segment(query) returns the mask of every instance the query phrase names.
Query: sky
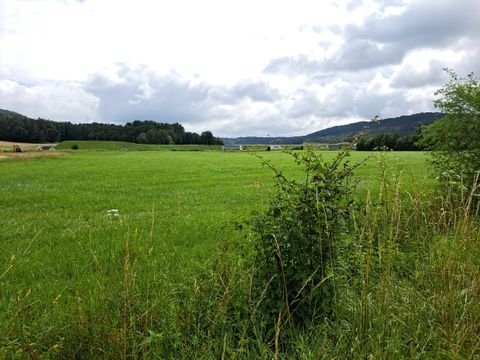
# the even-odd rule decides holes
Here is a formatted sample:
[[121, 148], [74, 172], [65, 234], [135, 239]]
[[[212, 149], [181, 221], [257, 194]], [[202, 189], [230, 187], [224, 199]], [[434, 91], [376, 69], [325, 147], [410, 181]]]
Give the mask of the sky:
[[434, 92], [449, 80], [444, 68], [451, 68], [460, 75], [480, 74], [480, 0], [236, 0], [0, 0], [0, 108], [18, 112], [30, 117], [73, 122], [100, 122], [120, 124], [135, 120], [150, 120], [181, 123], [187, 131], [201, 132], [207, 130], [220, 137], [305, 135], [328, 127], [369, 119], [376, 115], [385, 118], [434, 110]]

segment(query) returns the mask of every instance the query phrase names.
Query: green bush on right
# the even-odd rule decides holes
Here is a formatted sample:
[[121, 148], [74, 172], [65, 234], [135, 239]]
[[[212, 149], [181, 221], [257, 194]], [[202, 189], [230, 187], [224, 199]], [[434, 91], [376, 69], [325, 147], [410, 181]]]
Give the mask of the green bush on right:
[[460, 77], [453, 71], [446, 68], [451, 80], [435, 93], [438, 97], [433, 104], [447, 116], [437, 121], [425, 129], [422, 142], [426, 145], [427, 149], [432, 151], [433, 163], [440, 172], [440, 178], [451, 182], [453, 178], [458, 182], [471, 188], [476, 182], [480, 168], [480, 80], [472, 73], [464, 77]]

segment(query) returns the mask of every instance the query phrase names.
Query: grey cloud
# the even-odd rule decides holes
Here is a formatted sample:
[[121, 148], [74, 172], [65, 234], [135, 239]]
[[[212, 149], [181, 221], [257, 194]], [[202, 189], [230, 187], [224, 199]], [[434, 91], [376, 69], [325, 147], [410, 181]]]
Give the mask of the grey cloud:
[[363, 5], [363, 0], [352, 0], [348, 2], [345, 7], [348, 11], [353, 11]]
[[283, 115], [275, 113], [268, 113], [266, 114], [259, 114], [255, 116], [249, 116], [245, 114], [242, 114], [234, 119], [231, 119], [225, 122], [222, 126], [218, 127], [218, 131], [223, 134], [234, 137], [239, 136], [238, 134], [241, 134], [249, 136], [263, 136], [272, 135], [279, 136], [278, 134], [290, 133], [293, 131], [298, 131], [298, 127], [290, 126], [288, 120], [287, 122]]
[[234, 97], [250, 98], [252, 101], [263, 102], [273, 102], [279, 98], [279, 94], [277, 90], [273, 89], [265, 83], [260, 81], [242, 81], [235, 85], [231, 91]]
[[[178, 121], [191, 131], [212, 130], [217, 136], [264, 135], [269, 133], [273, 136], [306, 134], [351, 119], [360, 120], [368, 118], [378, 113], [383, 117], [400, 115], [405, 113], [429, 110], [430, 100], [408, 97], [408, 92], [396, 90], [388, 94], [378, 94], [368, 89], [369, 78], [356, 78], [354, 83], [341, 82], [321, 98], [316, 93], [317, 83], [306, 83], [292, 94], [282, 96], [261, 81], [245, 81], [229, 88], [215, 87], [207, 84], [190, 82], [173, 73], [159, 75], [143, 67], [132, 68], [121, 66], [115, 72], [93, 74], [83, 88], [75, 84], [51, 84], [40, 87], [22, 85], [12, 81], [0, 81], [0, 106], [34, 117], [45, 117], [65, 121], [104, 121], [121, 123], [138, 119], [146, 119], [170, 122]], [[252, 98], [272, 100], [271, 92], [275, 101], [251, 101]]]
[[[393, 6], [401, 6], [404, 2], [404, 0], [378, 0], [376, 1], [379, 6], [380, 11], [383, 11], [386, 7]], [[350, 0], [345, 6], [345, 8], [349, 11], [353, 11], [365, 4], [364, 3], [364, 0]]]
[[471, 72], [475, 73], [476, 75], [480, 75], [480, 43], [477, 41], [470, 41], [464, 46], [471, 49], [466, 56], [459, 61], [453, 69], [461, 69], [464, 75]]
[[382, 17], [376, 14], [371, 16], [360, 26], [347, 26], [346, 31], [346, 38], [350, 41], [356, 39], [367, 39], [381, 43], [400, 43], [409, 48], [414, 47], [433, 47], [446, 45], [465, 36], [478, 36], [480, 29], [478, 22], [478, 15], [480, 11], [480, 3], [476, 0], [463, 0], [460, 7], [458, 2], [442, 0], [434, 1], [418, 0], [412, 2], [401, 15]]
[[[412, 2], [405, 7], [405, 11], [397, 15], [383, 17], [381, 13], [371, 15], [360, 25], [350, 25], [341, 30], [344, 41], [343, 45], [330, 57], [321, 60], [313, 60], [304, 55], [274, 59], [265, 69], [265, 73], [281, 73], [287, 75], [309, 74], [313, 75], [326, 72], [355, 71], [400, 64], [408, 53], [418, 49], [433, 48], [460, 47], [464, 39], [477, 40], [480, 35], [480, 23], [477, 18], [480, 11], [480, 2], [476, 0], [463, 0], [460, 6], [457, 2], [444, 0], [435, 1], [419, 0]], [[361, 1], [353, 1], [348, 5], [355, 7], [361, 5]], [[467, 46], [458, 50], [472, 51]], [[401, 1], [397, 1], [393, 4], [400, 5]]]
[[214, 102], [226, 104], [237, 104], [247, 99], [253, 102], [273, 102], [279, 99], [280, 96], [277, 90], [272, 88], [266, 83], [262, 81], [248, 80], [243, 80], [230, 87], [211, 87], [209, 90], [209, 99]]
[[[452, 1], [439, 0], [434, 2], [423, 0], [419, 0], [411, 3], [401, 15], [382, 17], [378, 13], [366, 19], [361, 26], [347, 26], [345, 33], [345, 44], [337, 56], [337, 60], [343, 60], [346, 66], [344, 68], [348, 70], [357, 70], [359, 65], [364, 68], [390, 64], [399, 64], [407, 53], [416, 49], [429, 48], [440, 48], [455, 45], [463, 38], [477, 38], [480, 34], [480, 28], [477, 17], [480, 12], [480, 3], [476, 0], [464, 0], [460, 6]], [[370, 59], [366, 59], [362, 64], [348, 59], [365, 56], [365, 52], [362, 48], [362, 44], [374, 43], [378, 46], [376, 50], [371, 44], [369, 48], [375, 56]], [[376, 58], [385, 60], [379, 63]], [[353, 52], [348, 50], [353, 48]]]
[[[85, 85], [85, 89], [99, 99], [98, 114], [103, 121], [122, 123], [138, 119], [146, 119], [164, 122], [179, 122], [196, 129], [215, 118], [219, 124], [226, 123], [230, 127], [233, 120], [243, 115], [237, 112], [250, 112], [248, 107], [243, 108], [241, 104], [265, 104], [258, 106], [267, 108], [281, 97], [277, 91], [261, 80], [248, 80], [242, 81], [230, 87], [214, 86], [204, 83], [193, 83], [172, 72], [164, 75], [160, 75], [144, 66], [134, 68], [121, 64], [113, 72], [92, 74]], [[226, 108], [235, 109], [228, 112], [220, 110]], [[212, 130], [221, 126], [215, 126]]]
[[447, 65], [439, 61], [432, 61], [426, 70], [417, 70], [411, 65], [401, 68], [400, 71], [393, 76], [390, 85], [395, 88], [417, 88], [425, 86], [441, 86], [441, 84], [445, 83], [448, 77], [442, 69]]
[[368, 83], [358, 84], [351, 83], [349, 84], [344, 84], [335, 88], [324, 97], [320, 99], [311, 88], [304, 89], [298, 95], [295, 101], [289, 109], [287, 116], [296, 119], [315, 118], [318, 124], [319, 119], [335, 119], [340, 120], [349, 118], [368, 119], [376, 114], [380, 114], [383, 117], [397, 116], [408, 113], [412, 113], [432, 110], [433, 106], [429, 97], [418, 97], [410, 96], [409, 92], [397, 89], [387, 93], [374, 91], [368, 87]]
[[390, 93], [374, 92], [364, 84], [346, 84], [331, 92], [325, 97], [321, 98], [317, 96], [313, 89], [305, 88], [297, 95], [295, 101], [286, 111], [283, 118], [278, 119], [278, 124], [287, 123], [295, 127], [290, 133], [305, 134], [342, 123], [347, 120], [356, 121], [368, 119], [377, 114], [383, 117], [392, 117], [406, 114], [433, 110], [431, 99], [427, 97], [422, 97], [409, 96], [408, 91], [396, 90]]
[[[403, 0], [391, 0], [387, 1], [381, 0], [377, 0], [374, 2], [376, 2], [380, 10], [381, 11], [390, 6], [401, 6], [403, 5], [405, 1]], [[351, 0], [345, 5], [345, 9], [349, 11], [353, 11], [364, 5], [365, 1], [366, 0]]]
[[313, 115], [319, 115], [324, 105], [322, 103], [314, 92], [308, 89], [303, 89], [299, 94], [295, 96], [294, 102], [287, 112], [287, 116], [290, 118], [296, 119]]
[[395, 88], [409, 89], [430, 86], [440, 87], [448, 81], [448, 74], [442, 69], [450, 68], [457, 72], [461, 75], [465, 75], [471, 72], [476, 74], [480, 74], [480, 63], [478, 60], [480, 57], [480, 44], [474, 40], [470, 40], [458, 46], [458, 51], [462, 51], [462, 49], [468, 49], [464, 56], [458, 60], [450, 62], [440, 59], [432, 60], [426, 69], [419, 70], [411, 65], [407, 65], [398, 70], [391, 79], [390, 85]]
[[402, 60], [403, 56], [402, 50], [394, 44], [387, 44], [383, 46], [370, 40], [360, 40], [346, 43], [339, 52], [333, 57], [322, 63], [321, 70], [347, 70], [352, 71], [380, 67], [394, 63], [398, 63]]
[[82, 89], [78, 84], [69, 82], [46, 82], [34, 84], [21, 83], [14, 80], [5, 79], [0, 81], [0, 108], [16, 111], [30, 117], [35, 118], [41, 117], [59, 121], [88, 122], [96, 120], [96, 113], [98, 105], [98, 99]]
[[366, 87], [358, 87], [353, 89], [344, 89], [336, 100], [336, 108], [331, 109], [335, 113], [340, 113], [344, 108], [345, 115], [350, 114], [365, 119], [369, 119], [378, 114], [382, 117], [389, 117], [402, 115], [408, 113], [413, 113], [431, 110], [434, 109], [429, 98], [426, 102], [423, 98], [409, 97], [408, 92], [398, 90], [387, 93], [377, 92], [370, 90]]
[[404, 55], [403, 49], [395, 44], [389, 44], [383, 45], [370, 40], [360, 39], [345, 44], [338, 52], [328, 59], [322, 60], [311, 60], [306, 55], [302, 55], [295, 57], [284, 57], [273, 60], [264, 70], [267, 73], [281, 73], [286, 75], [293, 76], [300, 74], [318, 74], [341, 71], [355, 71], [369, 69], [388, 65], [401, 62]]
[[143, 67], [132, 69], [121, 65], [116, 74], [116, 78], [112, 79], [102, 73], [92, 75], [86, 84], [85, 89], [99, 98], [99, 117], [105, 121], [117, 122], [121, 123], [137, 119], [147, 119], [168, 122], [181, 122], [186, 123], [201, 120], [205, 115], [205, 102], [208, 97], [208, 88], [203, 85], [193, 85], [174, 74], [160, 76]]
[[265, 67], [264, 72], [268, 74], [275, 73], [279, 73], [284, 74], [290, 76], [294, 76], [299, 74], [308, 73], [315, 73], [319, 71], [322, 67], [322, 63], [317, 60], [313, 60], [309, 59], [307, 55], [299, 55], [295, 57], [286, 57], [278, 58], [273, 60]]

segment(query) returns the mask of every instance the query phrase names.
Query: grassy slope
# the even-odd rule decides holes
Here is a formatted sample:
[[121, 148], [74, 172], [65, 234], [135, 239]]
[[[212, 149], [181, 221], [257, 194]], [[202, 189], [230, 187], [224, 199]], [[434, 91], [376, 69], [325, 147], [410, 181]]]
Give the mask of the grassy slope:
[[[175, 305], [169, 295], [191, 289], [193, 276], [215, 255], [220, 242], [239, 236], [230, 222], [265, 206], [272, 191], [272, 173], [248, 153], [201, 152], [80, 152], [55, 159], [17, 160], [0, 162], [0, 198], [2, 202], [0, 210], [0, 335], [8, 342], [0, 344], [0, 348], [18, 347], [22, 344], [33, 344], [32, 348], [55, 352], [61, 346], [71, 355], [76, 343], [84, 341], [83, 348], [100, 349], [115, 354], [116, 348], [124, 341], [118, 337], [125, 325], [125, 303], [121, 301], [130, 288], [135, 287], [139, 302], [128, 300], [128, 309], [136, 305], [136, 311], [158, 315], [144, 320], [146, 328], [155, 329], [165, 322], [175, 331]], [[410, 186], [420, 187], [430, 182], [423, 153], [386, 153], [387, 161], [403, 174], [404, 182]], [[362, 166], [357, 172], [365, 178], [360, 190], [375, 192], [379, 185], [374, 178], [378, 173], [378, 160], [371, 160], [368, 165]], [[287, 154], [263, 153], [292, 176], [300, 176]], [[106, 210], [117, 208], [121, 215], [119, 219], [108, 219]], [[353, 153], [352, 160], [363, 159], [367, 154]], [[333, 152], [326, 152], [324, 157], [333, 157]], [[171, 342], [183, 340], [166, 339]]]
[[[137, 152], [133, 153], [81, 153], [54, 160], [19, 161], [2, 163], [2, 209], [1, 217], [8, 220], [2, 224], [1, 239], [2, 247], [5, 243], [19, 249], [40, 231], [35, 244], [49, 243], [60, 252], [77, 255], [87, 238], [100, 247], [110, 240], [111, 221], [106, 218], [106, 210], [114, 208], [119, 209], [126, 229], [139, 232], [139, 237], [146, 237], [151, 232], [152, 210], [155, 210], [154, 242], [162, 244], [161, 248], [172, 248], [174, 253], [185, 250], [184, 256], [191, 256], [190, 249], [194, 248], [201, 252], [209, 246], [215, 246], [223, 237], [222, 226], [238, 214], [247, 211], [252, 203], [257, 203], [255, 184], [263, 172], [263, 180], [267, 172], [248, 156], [234, 156], [238, 154], [183, 152]], [[46, 251], [43, 263], [49, 262], [47, 254], [52, 249], [40, 247], [40, 253]], [[58, 264], [55, 257], [52, 266], [61, 269], [66, 263]]]
[[221, 146], [215, 145], [208, 146], [202, 145], [168, 145], [146, 144], [139, 144], [127, 142], [113, 141], [64, 141], [57, 145], [56, 150], [71, 150], [73, 145], [77, 145], [79, 150], [97, 151], [101, 150], [108, 151], [156, 151], [160, 150], [187, 151], [221, 150]]

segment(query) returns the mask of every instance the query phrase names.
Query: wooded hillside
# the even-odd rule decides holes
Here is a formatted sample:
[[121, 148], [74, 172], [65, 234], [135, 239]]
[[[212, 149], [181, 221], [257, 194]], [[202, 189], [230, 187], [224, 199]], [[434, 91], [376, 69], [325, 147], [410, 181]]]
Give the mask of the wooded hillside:
[[68, 140], [99, 140], [122, 141], [150, 144], [198, 144], [213, 145], [223, 143], [220, 139], [215, 137], [210, 131], [206, 131], [201, 134], [186, 131], [180, 123], [161, 123], [149, 120], [143, 121], [138, 120], [121, 125], [97, 123], [89, 123], [75, 124], [68, 122], [58, 122], [39, 118], [35, 120], [14, 112], [0, 109], [0, 139], [8, 141], [27, 142], [34, 143], [57, 142]]

